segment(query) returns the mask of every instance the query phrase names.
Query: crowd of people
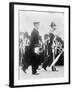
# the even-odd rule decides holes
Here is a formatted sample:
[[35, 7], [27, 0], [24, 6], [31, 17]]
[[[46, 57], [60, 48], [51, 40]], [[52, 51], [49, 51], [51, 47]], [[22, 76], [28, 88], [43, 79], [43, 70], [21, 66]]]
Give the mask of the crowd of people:
[[47, 70], [47, 66], [51, 67], [52, 72], [53, 71], [56, 71], [56, 67], [55, 66], [56, 64], [60, 65], [60, 64], [64, 65], [64, 50], [63, 52], [64, 46], [64, 42], [61, 38], [61, 37], [58, 36], [53, 33], [56, 29], [56, 25], [53, 21], [50, 26], [51, 28], [49, 31], [49, 33], [44, 35], [44, 40], [42, 40], [42, 36], [40, 36], [39, 32], [39, 28], [40, 22], [33, 22], [34, 27], [32, 31], [30, 36], [29, 37], [28, 32], [25, 32], [23, 36], [24, 36], [22, 40], [21, 38], [19, 41], [19, 65], [22, 66], [22, 70], [23, 70], [25, 74], [26, 72], [26, 71], [31, 64], [32, 68], [32, 73], [33, 75], [37, 75], [37, 73], [38, 75], [37, 70], [41, 64], [41, 66], [46, 72]]

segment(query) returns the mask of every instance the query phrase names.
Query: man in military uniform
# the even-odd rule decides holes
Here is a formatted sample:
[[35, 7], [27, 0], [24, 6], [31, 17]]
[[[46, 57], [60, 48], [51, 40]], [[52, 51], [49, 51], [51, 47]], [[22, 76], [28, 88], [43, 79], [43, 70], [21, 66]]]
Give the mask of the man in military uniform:
[[32, 68], [32, 74], [38, 75], [37, 74], [37, 70], [39, 61], [38, 56], [34, 51], [36, 46], [37, 47], [39, 44], [39, 32], [38, 31], [40, 22], [33, 22], [34, 26], [34, 27], [31, 34], [30, 43], [30, 56]]
[[[54, 38], [55, 37], [54, 32], [56, 28], [56, 26], [54, 22], [51, 22], [51, 26], [50, 24], [51, 29], [49, 31], [48, 36], [49, 40], [47, 40], [47, 44], [48, 52], [48, 57], [46, 57], [42, 67], [44, 68], [45, 71], [46, 69], [46, 67], [51, 65], [51, 64], [53, 61], [53, 57], [52, 46]], [[52, 67], [52, 71], [55, 71], [55, 67], [53, 65]]]

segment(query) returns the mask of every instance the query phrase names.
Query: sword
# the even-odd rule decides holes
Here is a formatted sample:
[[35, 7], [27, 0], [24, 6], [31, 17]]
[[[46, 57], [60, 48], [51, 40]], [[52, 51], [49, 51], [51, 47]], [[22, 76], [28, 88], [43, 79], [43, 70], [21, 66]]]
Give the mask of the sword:
[[50, 66], [51, 69], [53, 65], [54, 66], [63, 52], [64, 52], [64, 49], [62, 49], [61, 53], [55, 58]]

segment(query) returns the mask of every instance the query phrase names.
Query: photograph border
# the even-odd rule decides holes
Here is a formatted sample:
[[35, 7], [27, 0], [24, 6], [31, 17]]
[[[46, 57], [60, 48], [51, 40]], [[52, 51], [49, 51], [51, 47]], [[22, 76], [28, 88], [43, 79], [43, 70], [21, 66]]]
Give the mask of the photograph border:
[[[41, 86], [54, 85], [59, 85], [66, 84], [70, 84], [70, 6], [68, 5], [56, 5], [52, 4], [54, 5], [50, 4], [43, 4], [35, 3], [37, 4], [33, 3], [26, 3], [14, 2], [10, 2], [9, 5], [9, 86], [12, 87], [27, 87], [31, 86], [29, 87], [34, 86]], [[68, 12], [69, 16], [68, 19], [69, 17], [69, 22], [68, 20], [69, 24], [69, 29], [68, 33], [69, 32], [68, 34], [69, 38], [68, 36], [69, 40], [68, 42], [69, 44], [69, 48], [68, 46], [69, 50], [69, 55], [68, 53], [69, 59], [69, 71], [68, 75], [69, 73], [68, 82], [56, 83], [52, 83], [48, 84], [50, 83], [46, 84], [41, 84], [27, 85], [19, 85], [15, 86], [17, 85], [14, 86], [14, 5], [27, 5], [34, 6], [38, 6], [49, 7], [47, 6], [52, 7], [58, 7], [62, 8], [60, 7], [64, 8], [68, 8], [69, 10], [69, 14]]]

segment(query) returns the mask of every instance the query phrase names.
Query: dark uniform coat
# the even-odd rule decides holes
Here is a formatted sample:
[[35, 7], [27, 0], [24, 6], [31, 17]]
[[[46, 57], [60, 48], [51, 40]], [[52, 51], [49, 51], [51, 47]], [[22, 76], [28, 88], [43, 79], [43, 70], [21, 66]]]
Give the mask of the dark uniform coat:
[[38, 68], [39, 58], [38, 60], [38, 56], [39, 55], [35, 54], [34, 50], [35, 46], [36, 48], [39, 43], [39, 32], [35, 29], [34, 28], [31, 34], [30, 43], [30, 56], [32, 67], [32, 72], [35, 73], [36, 73], [36, 69]]
[[49, 43], [47, 40], [47, 47], [48, 51], [48, 55], [47, 58], [46, 56], [43, 64], [43, 68], [47, 68], [45, 67], [50, 66], [53, 61], [53, 58], [52, 47], [54, 36], [54, 34], [53, 33], [49, 33], [50, 41]]

